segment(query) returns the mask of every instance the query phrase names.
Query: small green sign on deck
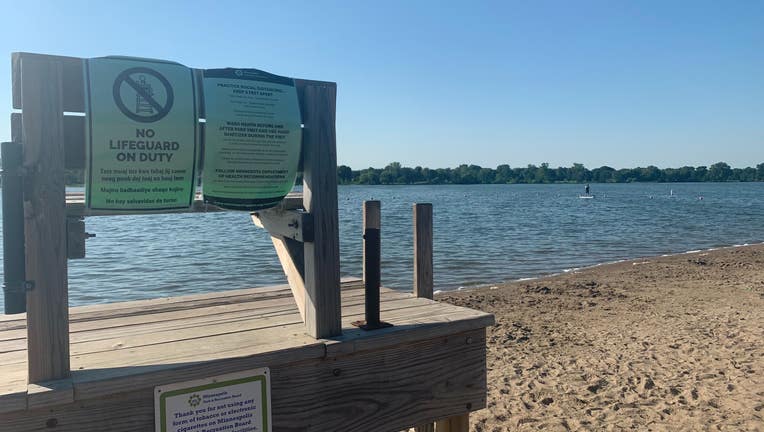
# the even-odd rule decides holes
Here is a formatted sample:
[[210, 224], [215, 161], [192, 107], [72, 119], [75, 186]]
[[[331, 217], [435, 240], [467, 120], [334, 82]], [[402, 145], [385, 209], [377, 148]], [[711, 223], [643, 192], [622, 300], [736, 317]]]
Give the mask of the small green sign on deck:
[[148, 211], [182, 209], [187, 208], [193, 203], [197, 142], [197, 111], [193, 73], [191, 69], [176, 63], [125, 57], [107, 57], [86, 60], [85, 72], [87, 99], [87, 141], [88, 165], [86, 169], [86, 205], [90, 209]]
[[199, 432], [203, 431], [218, 432], [270, 432], [272, 428], [270, 405], [270, 375], [268, 367], [187, 382], [155, 387], [155, 432]]

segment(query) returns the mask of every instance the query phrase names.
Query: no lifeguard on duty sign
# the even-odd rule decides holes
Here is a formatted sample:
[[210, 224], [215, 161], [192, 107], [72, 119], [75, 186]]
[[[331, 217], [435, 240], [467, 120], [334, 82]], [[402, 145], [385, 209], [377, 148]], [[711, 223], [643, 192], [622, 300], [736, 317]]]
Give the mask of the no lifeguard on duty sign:
[[85, 69], [87, 116], [86, 127], [88, 162], [86, 169], [86, 203], [89, 208], [103, 210], [167, 210], [188, 208], [194, 200], [195, 163], [198, 149], [198, 129], [196, 99], [193, 70], [177, 63], [136, 58], [106, 57], [87, 60]]

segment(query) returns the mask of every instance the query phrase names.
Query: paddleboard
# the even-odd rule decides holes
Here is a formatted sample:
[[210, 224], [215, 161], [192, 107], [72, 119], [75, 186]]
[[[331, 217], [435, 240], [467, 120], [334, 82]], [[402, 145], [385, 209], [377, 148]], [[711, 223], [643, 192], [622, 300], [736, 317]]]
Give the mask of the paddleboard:
[[593, 199], [594, 197], [594, 195], [579, 195], [579, 198], [582, 199]]

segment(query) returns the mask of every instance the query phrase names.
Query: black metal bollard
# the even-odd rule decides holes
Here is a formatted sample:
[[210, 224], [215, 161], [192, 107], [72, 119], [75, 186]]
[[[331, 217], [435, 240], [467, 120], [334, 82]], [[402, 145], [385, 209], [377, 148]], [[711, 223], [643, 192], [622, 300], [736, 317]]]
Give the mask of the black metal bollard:
[[3, 259], [4, 279], [3, 283], [5, 310], [5, 314], [14, 314], [26, 312], [25, 256], [24, 239], [24, 219], [21, 168], [23, 161], [22, 144], [17, 142], [3, 142], [0, 147], [0, 156], [2, 160], [2, 198], [3, 238]]
[[365, 293], [365, 321], [356, 322], [352, 323], [365, 330], [373, 330], [391, 326], [391, 324], [382, 322], [380, 318], [380, 296], [381, 274], [381, 205], [379, 201], [364, 201], [363, 208], [363, 221], [364, 227], [363, 240], [363, 274]]
[[381, 237], [379, 228], [366, 228], [364, 235], [364, 266], [366, 270], [364, 283], [365, 289], [365, 312], [366, 326], [370, 328], [377, 328], [380, 324], [380, 308], [381, 262]]

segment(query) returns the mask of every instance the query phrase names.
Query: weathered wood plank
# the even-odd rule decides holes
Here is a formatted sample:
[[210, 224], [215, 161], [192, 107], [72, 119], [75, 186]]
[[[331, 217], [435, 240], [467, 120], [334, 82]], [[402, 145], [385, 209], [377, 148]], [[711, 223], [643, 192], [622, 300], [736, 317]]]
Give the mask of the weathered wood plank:
[[[198, 308], [191, 311], [178, 310], [174, 311], [81, 321], [72, 321], [70, 327], [70, 340], [72, 345], [82, 342], [115, 338], [126, 334], [137, 335], [160, 331], [170, 331], [180, 328], [205, 327], [219, 323], [243, 321], [259, 318], [275, 317], [287, 315], [298, 315], [292, 296], [287, 295], [283, 297], [267, 299], [257, 303], [245, 303]], [[26, 350], [26, 333], [25, 328], [0, 331], [0, 364], [2, 364], [2, 353]], [[363, 292], [359, 290], [343, 292], [344, 301], [350, 306], [363, 304]], [[383, 294], [385, 300], [405, 299], [411, 296], [404, 293], [390, 291]], [[253, 320], [252, 329], [259, 328]]]
[[[197, 317], [192, 314], [178, 316], [173, 320], [164, 315], [160, 321], [152, 315], [147, 315], [100, 321], [82, 323], [88, 326], [89, 330], [72, 333], [71, 356], [100, 352], [114, 352], [114, 356], [120, 356], [119, 351], [160, 344], [180, 342], [193, 343], [195, 339], [203, 340], [204, 338], [248, 331], [262, 331], [266, 334], [277, 327], [282, 331], [288, 328], [291, 333], [303, 334], [302, 326], [290, 327], [303, 323], [293, 304], [269, 306], [264, 304], [261, 310], [248, 309], [240, 313], [230, 313], [223, 311], [219, 314], [211, 315], [206, 311], [207, 317]], [[26, 359], [24, 338], [0, 342], [0, 365], [10, 365], [24, 363]], [[410, 301], [410, 295], [390, 292], [385, 294], [385, 312], [423, 306]], [[347, 307], [343, 310], [344, 316], [354, 316], [362, 314], [364, 302], [362, 296], [354, 296], [350, 300], [346, 299]], [[120, 322], [129, 319], [129, 325], [113, 324], [114, 320]], [[439, 310], [444, 310], [441, 306], [433, 305]]]
[[306, 294], [304, 280], [304, 244], [297, 241], [279, 236], [270, 236], [283, 270], [287, 278], [290, 288], [301, 318], [304, 324], [306, 318], [305, 316]]
[[67, 259], [80, 259], [85, 258], [86, 252], [86, 236], [84, 219], [80, 217], [67, 217], [66, 231], [67, 239], [66, 247]]
[[[119, 358], [121, 351], [130, 350], [134, 352], [141, 347], [152, 347], [162, 344], [172, 344], [179, 343], [192, 344], [210, 337], [225, 336], [254, 331], [262, 331], [265, 336], [277, 328], [281, 331], [288, 330], [294, 333], [300, 333], [302, 321], [293, 305], [285, 311], [234, 318], [228, 316], [216, 322], [201, 322], [193, 318], [163, 322], [151, 325], [130, 326], [72, 334], [80, 339], [71, 345], [71, 355], [76, 356], [109, 351]], [[25, 362], [24, 341], [3, 342], [0, 351], [0, 364], [7, 365]], [[398, 299], [385, 302], [385, 311], [393, 311], [406, 308], [413, 308], [409, 298]], [[362, 315], [364, 302], [362, 298], [350, 303], [343, 311], [348, 316]]]
[[[125, 336], [136, 336], [159, 332], [170, 333], [176, 330], [202, 328], [193, 331], [195, 335], [202, 336], [215, 329], [217, 324], [226, 323], [239, 323], [249, 321], [249, 329], [269, 328], [268, 321], [258, 321], [292, 315], [293, 322], [302, 322], [297, 316], [295, 305], [291, 297], [260, 301], [255, 308], [251, 303], [216, 306], [196, 309], [192, 312], [182, 311], [136, 315], [92, 321], [72, 321], [70, 339], [73, 353], [83, 351], [77, 344], [84, 342], [107, 340], [113, 349], [125, 349], [125, 343], [118, 338]], [[4, 354], [13, 352], [26, 351], [26, 333], [24, 328], [0, 331], [0, 364], [21, 362], [25, 360], [24, 352], [9, 356]], [[386, 290], [381, 294], [385, 304], [382, 311], [389, 311], [401, 308], [422, 306], [406, 300], [411, 298], [410, 294]], [[364, 302], [362, 290], [343, 291], [343, 301], [347, 307], [343, 311], [343, 315], [359, 313]], [[173, 333], [175, 338], [179, 338], [181, 334]]]
[[[386, 350], [377, 350], [316, 362], [314, 368], [272, 369], [273, 386], [274, 430], [295, 431], [392, 431], [404, 429], [422, 421], [433, 420], [441, 413], [465, 412], [468, 406], [485, 407], [485, 351], [483, 330], [448, 338], [440, 338], [400, 345]], [[306, 391], [315, 396], [294, 398], [289, 395]], [[469, 335], [476, 343], [469, 345], [463, 343]]]
[[[134, 315], [148, 314], [156, 312], [164, 312], [220, 305], [254, 302], [264, 299], [286, 297], [291, 296], [288, 284], [275, 286], [241, 289], [199, 294], [115, 303], [97, 304], [70, 308], [70, 317], [71, 322], [77, 322]], [[7, 330], [25, 328], [26, 323], [25, 313], [16, 315], [0, 315], [0, 332]], [[357, 290], [362, 288], [362, 281], [357, 278], [343, 278], [343, 290]]]
[[[343, 431], [388, 432], [485, 406], [485, 342], [484, 329], [445, 337], [398, 345], [391, 349], [370, 351], [333, 358], [300, 359], [284, 363], [267, 356], [227, 360], [203, 365], [178, 365], [174, 371], [164, 371], [161, 375], [145, 374], [141, 387], [122, 391], [116, 387], [108, 388], [112, 393], [100, 393], [97, 381], [88, 389], [86, 383], [75, 383], [75, 394], [88, 395], [74, 403], [0, 415], [0, 423], [4, 425], [4, 431], [46, 431], [53, 423], [58, 431], [121, 431], [154, 430], [153, 385], [180, 381], [267, 365], [271, 370], [273, 430], [290, 432]], [[466, 339], [470, 337], [474, 343], [466, 344]]]
[[5, 415], [0, 415], [0, 422], [3, 426], [3, 432], [49, 432], [53, 430], [58, 432], [117, 431], [153, 431], [154, 412], [153, 389], [142, 392], [112, 395], [107, 397], [69, 404]]
[[469, 414], [464, 414], [455, 416], [442, 420], [437, 421], [435, 427], [435, 432], [469, 432]]
[[9, 412], [27, 409], [27, 391], [26, 368], [11, 370], [8, 366], [0, 366], [0, 377], [2, 377], [2, 382], [0, 382], [0, 414]]
[[23, 150], [21, 142], [22, 127], [20, 115], [11, 115], [11, 135], [15, 141], [1, 144], [0, 156], [2, 160], [2, 220], [3, 276], [5, 300], [4, 313], [17, 314], [26, 312], [26, 293], [20, 289], [26, 279], [25, 266], [24, 221], [23, 188]]
[[65, 160], [64, 159], [65, 169], [76, 169], [85, 170], [86, 164], [85, 117], [83, 116], [63, 116]]
[[[116, 211], [92, 210], [85, 208], [84, 193], [70, 192], [66, 194], [66, 202], [67, 214], [71, 216], [112, 216], [138, 214], [136, 211]], [[139, 214], [166, 213], [198, 213], [228, 211], [211, 204], [205, 203], [201, 193], [197, 193], [194, 202], [190, 208], [171, 211], [165, 211], [149, 212], [143, 211]], [[301, 193], [290, 193], [278, 206], [279, 209], [288, 210], [295, 210], [303, 207], [302, 202], [303, 198]]]
[[34, 282], [34, 288], [27, 293], [28, 369], [30, 382], [53, 380], [67, 377], [69, 373], [69, 343], [66, 244], [66, 226], [63, 141], [63, 73], [61, 63], [46, 58], [21, 58], [21, 97], [23, 112], [24, 167], [27, 171], [24, 181], [26, 268], [27, 278]]
[[304, 279], [306, 295], [305, 314], [306, 327], [309, 334], [317, 338], [334, 336], [342, 333], [340, 318], [341, 301], [340, 296], [339, 245], [336, 163], [336, 140], [335, 121], [336, 85], [313, 85], [297, 80], [296, 82], [301, 103], [303, 124], [303, 202], [305, 210], [313, 215], [314, 231], [314, 242], [304, 243], [305, 263], [305, 272]]
[[160, 363], [101, 369], [77, 371], [73, 374], [76, 401], [84, 401], [93, 398], [134, 391], [139, 391], [144, 388], [224, 374], [267, 366], [323, 358], [325, 353], [324, 345], [319, 342], [308, 343], [295, 347], [284, 341], [266, 345], [262, 351], [253, 351], [250, 347], [246, 349], [226, 351], [225, 355], [213, 359], [196, 362], [177, 361], [170, 363]]
[[12, 109], [21, 109], [22, 102], [21, 99], [21, 71], [20, 73], [21, 65], [21, 53], [17, 52], [13, 52], [11, 55], [12, 75]]
[[427, 308], [411, 309], [396, 311], [384, 315], [384, 320], [393, 324], [396, 328], [390, 327], [361, 334], [362, 330], [345, 327], [342, 337], [334, 338], [335, 343], [327, 343], [327, 355], [336, 355], [373, 349], [381, 349], [405, 342], [418, 340], [424, 337], [440, 337], [460, 331], [468, 331], [493, 325], [494, 319], [492, 315], [478, 313], [470, 316], [454, 316], [454, 310], [440, 310], [431, 306]]
[[[85, 117], [80, 115], [75, 116], [71, 115], [63, 115], [64, 149], [64, 165], [66, 169], [85, 169]], [[12, 135], [12, 141], [18, 142], [22, 141], [21, 131], [22, 117], [22, 113], [11, 113]]]
[[[413, 289], [415, 297], [433, 299], [433, 252], [432, 205], [425, 203], [414, 203], [413, 208], [414, 270], [414, 282]], [[434, 432], [435, 426], [433, 423], [419, 425], [414, 428], [414, 432]]]
[[[301, 323], [291, 299], [262, 300], [259, 308], [248, 307], [240, 309], [238, 304], [199, 309], [194, 312], [178, 311], [133, 316], [75, 323], [72, 328], [72, 355], [113, 350], [118, 351], [135, 346], [159, 343], [158, 334], [165, 341], [183, 340], [183, 334], [200, 338], [228, 332], [232, 330], [258, 330], [269, 331], [275, 320], [285, 320], [285, 325]], [[387, 333], [414, 330], [413, 334], [434, 334], [427, 326], [464, 320], [468, 320], [466, 330], [476, 326], [493, 324], [493, 317], [489, 314], [430, 301], [412, 298], [410, 294], [385, 290], [382, 294], [382, 310], [388, 319], [407, 325], [422, 323], [423, 327], [418, 329], [402, 328], [376, 332], [373, 336], [378, 337]], [[23, 330], [3, 331], [0, 336], [14, 331], [16, 338], [8, 338], [0, 343], [0, 364], [20, 363], [25, 360]], [[363, 312], [363, 291], [344, 291], [343, 324], [348, 328], [351, 322]], [[363, 338], [364, 333], [350, 327], [343, 337], [333, 339], [333, 343]], [[378, 339], [371, 338], [361, 343], [360, 348], [365, 342], [370, 348], [380, 344]], [[348, 352], [356, 349], [355, 342], [351, 348], [341, 348]], [[236, 307], [236, 312], [226, 310]], [[405, 336], [395, 335], [399, 339]]]
[[[97, 394], [103, 397], [118, 391], [131, 391], [160, 379], [169, 382], [178, 381], [178, 372], [189, 379], [197, 378], [191, 370], [210, 371], [209, 361], [219, 365], [231, 361], [256, 367], [262, 365], [247, 360], [268, 355], [272, 362], [281, 358], [278, 353], [285, 350], [297, 350], [314, 340], [303, 334], [304, 328], [287, 288], [283, 286], [263, 288], [265, 295], [250, 297], [258, 289], [240, 290], [230, 293], [211, 293], [172, 299], [162, 299], [72, 308], [72, 316], [89, 316], [88, 320], [77, 321], [73, 317], [72, 344], [75, 398]], [[448, 336], [460, 331], [470, 331], [494, 323], [491, 315], [428, 300], [415, 298], [410, 294], [381, 289], [383, 317], [397, 326], [368, 334], [350, 326], [350, 322], [363, 317], [363, 293], [359, 279], [343, 283], [343, 326], [346, 330], [342, 337], [317, 342], [321, 356], [332, 357], [383, 349], [425, 338]], [[42, 392], [35, 390], [36, 404], [66, 400], [67, 390], [48, 389]], [[4, 365], [3, 376], [25, 376], [23, 351], [17, 365]], [[17, 408], [25, 402], [17, 390], [15, 395], [0, 396], [0, 406], [8, 400]], [[177, 309], [181, 304], [196, 304], [199, 308]], [[223, 366], [214, 366], [224, 373], [232, 371]], [[129, 313], [118, 317], [108, 317], [121, 311]], [[204, 307], [205, 302], [213, 302], [214, 306]], [[243, 297], [252, 301], [237, 303]], [[170, 308], [169, 312], [162, 312], [162, 307]], [[290, 351], [290, 356], [300, 355]], [[1, 336], [9, 331], [0, 331]]]
[[23, 136], [22, 115], [19, 113], [11, 113], [11, 140], [14, 142], [22, 142]]
[[73, 383], [71, 377], [59, 380], [38, 383], [36, 384], [29, 384], [27, 400], [28, 409], [32, 409], [45, 407], [53, 405], [59, 405], [74, 402], [74, 396]]
[[108, 210], [95, 210], [86, 208], [85, 204], [84, 193], [70, 192], [66, 194], [66, 211], [69, 216], [77, 216], [81, 217], [88, 216], [115, 216], [124, 215], [147, 214], [182, 213], [201, 213], [226, 211], [221, 208], [203, 201], [202, 193], [197, 192], [195, 199], [189, 208], [172, 210], [142, 211], [116, 210], [112, 211]]
[[83, 60], [75, 57], [57, 56], [23, 52], [14, 52], [12, 55], [12, 79], [13, 109], [23, 109], [22, 95], [23, 77], [21, 73], [21, 64], [26, 60], [46, 62], [54, 62], [61, 65], [62, 98], [61, 111], [81, 113], [85, 111], [84, 93]]

